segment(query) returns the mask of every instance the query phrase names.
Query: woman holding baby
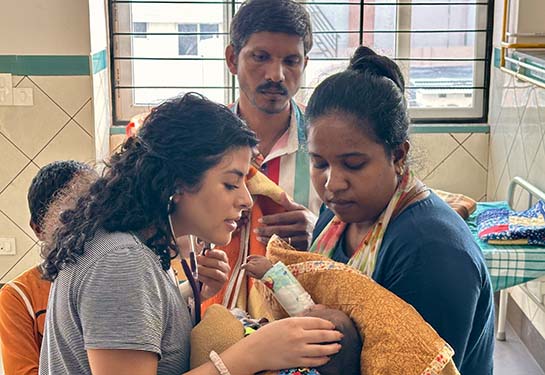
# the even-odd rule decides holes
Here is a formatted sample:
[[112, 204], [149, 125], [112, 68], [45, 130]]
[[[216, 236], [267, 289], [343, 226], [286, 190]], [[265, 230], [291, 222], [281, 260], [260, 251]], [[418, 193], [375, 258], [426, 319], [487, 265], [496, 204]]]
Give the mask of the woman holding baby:
[[408, 160], [410, 145], [408, 140], [409, 118], [404, 92], [404, 81], [399, 67], [391, 60], [365, 47], [358, 47], [347, 69], [324, 80], [313, 93], [306, 110], [312, 183], [327, 207], [321, 214], [315, 227], [314, 238], [310, 251], [325, 255], [339, 262], [346, 263], [359, 270], [413, 306], [455, 351], [454, 361], [462, 374], [492, 375], [494, 312], [490, 279], [480, 250], [462, 219], [412, 174]]

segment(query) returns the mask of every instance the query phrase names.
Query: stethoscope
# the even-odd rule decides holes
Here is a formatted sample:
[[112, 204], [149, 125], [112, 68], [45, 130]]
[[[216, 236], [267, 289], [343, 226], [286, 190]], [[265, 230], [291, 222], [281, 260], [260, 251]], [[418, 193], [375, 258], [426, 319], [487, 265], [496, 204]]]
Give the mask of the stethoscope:
[[[170, 233], [172, 240], [172, 244], [180, 256], [183, 270], [191, 288], [193, 296], [192, 301], [189, 301], [190, 309], [195, 325], [199, 323], [201, 319], [201, 294], [202, 284], [198, 279], [198, 268], [196, 251], [195, 246], [197, 239], [192, 235], [189, 236], [190, 247], [189, 258], [189, 265], [183, 256], [177, 243], [172, 222], [171, 215], [174, 211], [175, 205], [173, 201], [174, 195], [179, 193], [177, 192], [169, 197], [169, 200], [167, 208], [167, 215]], [[205, 256], [205, 252], [214, 248], [214, 244], [207, 242], [203, 242], [203, 249], [200, 254]]]

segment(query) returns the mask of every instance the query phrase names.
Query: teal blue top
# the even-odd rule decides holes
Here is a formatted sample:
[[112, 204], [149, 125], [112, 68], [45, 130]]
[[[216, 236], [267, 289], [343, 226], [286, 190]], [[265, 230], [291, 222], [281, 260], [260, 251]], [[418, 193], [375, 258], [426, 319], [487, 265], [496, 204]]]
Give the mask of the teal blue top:
[[[392, 220], [387, 228], [372, 277], [377, 282], [413, 306], [424, 318], [455, 350], [454, 362], [462, 375], [488, 375], [493, 373], [494, 329], [494, 319], [493, 294], [489, 275], [481, 252], [464, 221], [435, 194], [431, 193], [428, 197], [409, 206], [399, 215]], [[315, 239], [333, 217], [333, 212], [326, 208], [321, 214], [316, 225], [313, 238]], [[347, 263], [349, 259], [346, 255], [344, 248], [345, 240], [343, 235], [338, 243], [332, 258], [336, 261]]]

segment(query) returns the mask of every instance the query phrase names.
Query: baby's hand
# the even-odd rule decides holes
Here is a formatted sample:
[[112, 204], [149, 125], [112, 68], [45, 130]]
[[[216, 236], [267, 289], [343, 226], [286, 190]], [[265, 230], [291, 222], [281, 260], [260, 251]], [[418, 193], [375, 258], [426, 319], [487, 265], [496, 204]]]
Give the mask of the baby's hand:
[[246, 263], [242, 265], [242, 269], [244, 269], [250, 277], [257, 279], [261, 279], [269, 269], [273, 266], [270, 260], [263, 256], [251, 255], [246, 258]]

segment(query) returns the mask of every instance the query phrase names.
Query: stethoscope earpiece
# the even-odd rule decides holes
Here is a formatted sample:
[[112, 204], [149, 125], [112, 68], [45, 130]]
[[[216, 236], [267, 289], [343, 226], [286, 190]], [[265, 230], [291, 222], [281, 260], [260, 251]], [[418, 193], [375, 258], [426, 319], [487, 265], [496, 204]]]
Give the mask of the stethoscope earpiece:
[[170, 215], [174, 212], [175, 208], [175, 204], [173, 200], [174, 196], [175, 195], [171, 195], [169, 198], [167, 206], [167, 214]]

